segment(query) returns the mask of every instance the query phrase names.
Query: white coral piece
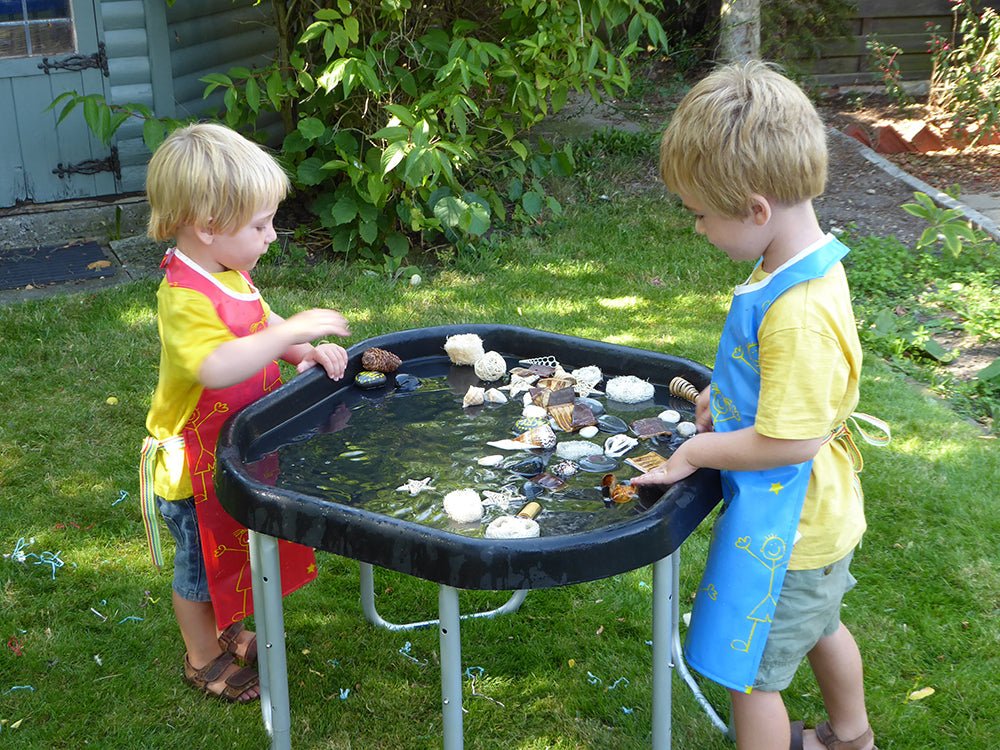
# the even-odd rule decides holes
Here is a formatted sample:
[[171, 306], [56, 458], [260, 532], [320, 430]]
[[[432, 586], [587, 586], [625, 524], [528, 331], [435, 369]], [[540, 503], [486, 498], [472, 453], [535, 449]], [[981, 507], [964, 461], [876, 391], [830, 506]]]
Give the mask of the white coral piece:
[[457, 365], [473, 365], [485, 353], [483, 341], [477, 334], [458, 334], [448, 337], [445, 342], [444, 348], [452, 362]]
[[481, 520], [483, 513], [483, 505], [479, 495], [474, 489], [462, 489], [452, 491], [446, 494], [443, 499], [444, 509], [448, 516], [457, 523], [473, 523]]

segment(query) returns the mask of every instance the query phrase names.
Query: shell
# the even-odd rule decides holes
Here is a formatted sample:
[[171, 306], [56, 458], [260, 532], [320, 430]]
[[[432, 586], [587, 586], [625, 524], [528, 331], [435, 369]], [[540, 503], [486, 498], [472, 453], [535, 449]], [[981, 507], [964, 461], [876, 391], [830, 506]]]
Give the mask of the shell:
[[474, 406], [483, 405], [485, 398], [485, 388], [474, 386], [470, 386], [463, 399], [463, 408]]
[[475, 375], [485, 382], [493, 382], [503, 377], [506, 373], [506, 363], [501, 354], [491, 350], [475, 361], [474, 366]]
[[458, 523], [473, 523], [481, 520], [483, 513], [483, 505], [479, 495], [474, 489], [462, 489], [452, 491], [446, 494], [443, 499], [444, 510], [451, 519]]
[[485, 351], [482, 339], [477, 334], [458, 334], [448, 337], [444, 344], [444, 348], [452, 362], [457, 365], [474, 365], [477, 360], [484, 355]]
[[651, 383], [631, 375], [614, 377], [606, 384], [605, 391], [609, 399], [625, 403], [638, 403], [654, 398], [655, 388]]
[[651, 471], [663, 464], [668, 460], [653, 450], [640, 456], [625, 459], [625, 463], [644, 473]]
[[554, 377], [541, 378], [534, 384], [539, 388], [544, 388], [551, 391], [558, 391], [566, 388], [570, 388], [576, 384], [574, 380], [567, 378], [560, 378], [552, 376]]
[[556, 390], [552, 390], [536, 387], [529, 390], [534, 404], [548, 408], [552, 406], [561, 404], [572, 403], [576, 397], [572, 387], [567, 387]]
[[629, 484], [620, 483], [613, 474], [606, 474], [602, 479], [601, 485], [602, 489], [602, 494], [605, 498], [617, 503], [623, 503], [628, 502], [633, 499], [637, 494], [637, 489]]
[[689, 382], [683, 378], [678, 376], [673, 378], [669, 384], [669, 391], [673, 396], [695, 403], [698, 395], [698, 390]]
[[507, 396], [501, 391], [495, 388], [490, 388], [484, 392], [484, 402], [491, 403], [501, 404], [509, 402]]
[[528, 403], [522, 410], [522, 417], [539, 417], [544, 418], [549, 414], [544, 407], [543, 407]]
[[550, 466], [550, 471], [555, 475], [561, 478], [565, 478], [573, 476], [580, 471], [580, 467], [573, 461], [567, 459], [560, 461], [551, 467]]
[[526, 443], [533, 447], [539, 447], [545, 449], [551, 449], [556, 445], [557, 439], [551, 427], [547, 425], [532, 428], [513, 439], [518, 442]]
[[476, 463], [481, 466], [491, 467], [498, 466], [504, 459], [503, 455], [499, 454], [492, 454], [479, 458]]
[[631, 425], [631, 429], [634, 435], [639, 438], [648, 438], [669, 433], [671, 428], [662, 420], [657, 417], [651, 417], [634, 421]]
[[578, 384], [586, 384], [592, 388], [599, 384], [603, 378], [603, 374], [599, 367], [592, 365], [572, 370], [571, 375]]
[[638, 440], [627, 435], [621, 434], [613, 435], [606, 440], [604, 446], [604, 454], [611, 458], [620, 458], [638, 445]]
[[545, 356], [541, 357], [538, 357], [518, 360], [520, 364], [533, 365], [541, 365], [555, 368], [560, 366], [558, 360], [553, 356]]

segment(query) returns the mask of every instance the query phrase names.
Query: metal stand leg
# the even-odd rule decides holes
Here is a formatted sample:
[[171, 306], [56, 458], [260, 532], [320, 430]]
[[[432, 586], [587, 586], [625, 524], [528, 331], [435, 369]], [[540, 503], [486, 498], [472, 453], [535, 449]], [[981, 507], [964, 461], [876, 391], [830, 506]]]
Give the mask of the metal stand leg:
[[[672, 606], [671, 621], [673, 625], [671, 648], [673, 664], [682, 680], [686, 683], [695, 699], [718, 730], [734, 739], [726, 722], [723, 721], [702, 692], [695, 679], [687, 667], [683, 657], [679, 631], [679, 598], [677, 594], [679, 590], [680, 558], [680, 549], [671, 554], [672, 568], [671, 576]], [[654, 567], [654, 590], [656, 569]], [[655, 639], [654, 641], [654, 659], [655, 657]]]
[[441, 675], [443, 714], [444, 750], [462, 750], [464, 745], [463, 734], [461, 652], [458, 589], [440, 584], [439, 593], [439, 634], [441, 661]]
[[653, 613], [652, 617], [653, 647], [652, 744], [653, 750], [668, 750], [671, 746], [671, 694], [670, 653], [673, 633], [677, 622], [672, 619], [672, 604], [675, 598], [669, 558], [663, 558], [653, 564]]
[[278, 542], [275, 538], [249, 530], [249, 542], [256, 630], [258, 639], [258, 673], [260, 677], [261, 707], [265, 727], [271, 739], [271, 750], [290, 750], [290, 709], [288, 687], [280, 567], [278, 551]]
[[[376, 608], [374, 594], [374, 573], [372, 564], [361, 562], [360, 567], [360, 590], [362, 609], [367, 620], [374, 625], [382, 627], [391, 631], [403, 631], [436, 626], [440, 621], [436, 619], [402, 624], [392, 623], [382, 618]], [[459, 619], [491, 618], [501, 615], [513, 613], [517, 611], [527, 596], [528, 590], [517, 590], [511, 596], [506, 603], [499, 607], [491, 610], [461, 615]]]

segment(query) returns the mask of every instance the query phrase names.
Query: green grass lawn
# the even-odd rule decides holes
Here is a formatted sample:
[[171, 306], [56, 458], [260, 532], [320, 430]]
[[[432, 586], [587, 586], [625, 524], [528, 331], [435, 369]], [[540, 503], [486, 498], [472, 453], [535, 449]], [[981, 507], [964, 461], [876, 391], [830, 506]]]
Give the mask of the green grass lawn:
[[[22, 537], [29, 553], [57, 552], [63, 567], [0, 559], [0, 748], [262, 748], [267, 744], [258, 706], [232, 706], [204, 698], [181, 682], [183, 648], [170, 607], [170, 575], [149, 566], [137, 501], [137, 459], [158, 364], [153, 281], [0, 308], [0, 553], [10, 555]], [[885, 449], [864, 448], [869, 531], [853, 567], [861, 585], [847, 598], [843, 618], [856, 635], [866, 661], [870, 716], [882, 749], [940, 748], [995, 749], [1000, 665], [997, 483], [1000, 461], [997, 443], [872, 357], [867, 358], [860, 408], [891, 423], [895, 440]], [[424, 273], [424, 284], [413, 288], [337, 266], [262, 268], [255, 279], [280, 314], [319, 305], [341, 309], [352, 323], [352, 343], [385, 332], [432, 325], [482, 322], [520, 325], [667, 352], [711, 364], [732, 286], [746, 274], [693, 234], [690, 220], [661, 197], [625, 198], [573, 211], [541, 235], [512, 239], [469, 260]], [[463, 664], [484, 669], [475, 691], [465, 682], [465, 738], [469, 748], [638, 748], [649, 747], [651, 678], [651, 568], [588, 584], [531, 593], [517, 615], [463, 623]], [[361, 617], [356, 563], [320, 553], [320, 580], [285, 600], [294, 748], [433, 748], [442, 743], [436, 630], [400, 634], [372, 627]], [[381, 570], [376, 577], [377, 606], [386, 619], [405, 622], [436, 616], [436, 585]], [[674, 747], [714, 749], [729, 746], [675, 679]], [[792, 716], [813, 723], [823, 718], [822, 702], [806, 666], [785, 695]], [[709, 532], [703, 526], [684, 547], [682, 609], [696, 586]], [[504, 593], [466, 592], [463, 609], [499, 606]], [[912, 691], [928, 686], [937, 692], [919, 701], [907, 700]], [[706, 684], [709, 698], [722, 709], [724, 692]]]

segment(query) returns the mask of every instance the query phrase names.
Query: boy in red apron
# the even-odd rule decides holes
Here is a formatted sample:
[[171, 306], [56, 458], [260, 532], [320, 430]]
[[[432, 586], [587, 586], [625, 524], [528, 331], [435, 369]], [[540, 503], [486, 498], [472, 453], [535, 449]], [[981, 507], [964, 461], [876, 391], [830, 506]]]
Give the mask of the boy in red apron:
[[[226, 418], [280, 385], [279, 358], [296, 366], [299, 372], [318, 364], [334, 380], [343, 376], [348, 361], [345, 349], [334, 344], [312, 345], [310, 341], [332, 335], [349, 336], [346, 320], [335, 310], [312, 309], [284, 319], [273, 313], [252, 283], [249, 273], [276, 237], [272, 222], [276, 211], [289, 189], [288, 177], [269, 154], [231, 129], [215, 124], [196, 124], [174, 131], [155, 152], [148, 167], [147, 190], [151, 211], [149, 233], [156, 240], [174, 239], [177, 245], [164, 256], [165, 277], [157, 293], [161, 354], [159, 379], [147, 419], [148, 436], [142, 449], [141, 488], [144, 520], [154, 564], [162, 564], [154, 507], [158, 507], [176, 542], [172, 603], [185, 645], [184, 678], [189, 684], [206, 693], [231, 701], [245, 702], [259, 698], [255, 638], [241, 623], [252, 611], [247, 532], [222, 509], [214, 494], [213, 475], [217, 436]], [[283, 593], [293, 591], [316, 577], [315, 557], [309, 548], [281, 542]]]
[[[850, 559], [866, 527], [859, 481], [860, 458], [845, 425], [856, 405], [862, 356], [842, 259], [848, 248], [820, 229], [811, 201], [824, 190], [827, 164], [826, 131], [810, 101], [795, 84], [760, 61], [721, 67], [697, 84], [682, 101], [661, 140], [660, 169], [664, 182], [696, 217], [695, 229], [735, 261], [757, 261], [747, 281], [736, 288], [720, 341], [711, 383], [697, 399], [698, 434], [681, 445], [662, 468], [633, 480], [633, 484], [673, 484], [702, 466], [722, 470], [723, 508], [715, 524], [706, 568], [696, 596], [684, 651], [691, 667], [730, 689], [737, 746], [741, 750], [822, 749], [869, 750], [875, 746], [865, 707], [861, 658], [854, 639], [838, 617], [842, 597], [855, 583], [849, 572]], [[814, 730], [790, 723], [781, 695], [807, 655], [818, 682], [830, 718]]]

